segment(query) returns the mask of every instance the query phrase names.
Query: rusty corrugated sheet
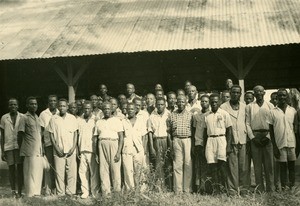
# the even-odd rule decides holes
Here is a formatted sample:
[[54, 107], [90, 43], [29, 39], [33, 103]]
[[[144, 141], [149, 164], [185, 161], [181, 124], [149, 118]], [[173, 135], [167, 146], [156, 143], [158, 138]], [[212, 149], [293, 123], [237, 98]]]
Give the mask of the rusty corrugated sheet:
[[38, 3], [34, 1], [6, 5], [1, 2], [0, 13], [0, 60], [14, 59], [44, 58], [89, 55], [129, 52], [175, 50], [210, 49], [252, 47], [300, 43], [300, 1], [296, 0], [179, 0], [172, 1], [168, 0], [116, 0], [104, 1], [98, 0], [86, 1], [76, 0], [70, 1], [44, 0]]

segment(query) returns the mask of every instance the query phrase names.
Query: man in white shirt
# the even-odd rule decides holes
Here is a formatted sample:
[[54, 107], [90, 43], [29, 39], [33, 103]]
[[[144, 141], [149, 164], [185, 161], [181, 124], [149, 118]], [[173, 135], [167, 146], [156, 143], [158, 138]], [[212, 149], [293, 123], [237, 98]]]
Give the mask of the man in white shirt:
[[48, 108], [45, 110], [41, 112], [40, 117], [39, 115], [42, 131], [42, 136], [44, 148], [45, 155], [48, 160], [49, 164], [51, 165], [50, 170], [46, 171], [45, 169], [44, 174], [44, 184], [45, 194], [47, 195], [54, 194], [55, 192], [55, 173], [53, 169], [54, 167], [54, 162], [53, 147], [51, 141], [51, 137], [48, 128], [49, 123], [53, 115], [60, 113], [57, 109], [57, 100], [58, 100], [56, 95], [49, 95], [48, 98]]
[[58, 106], [59, 114], [52, 117], [49, 124], [49, 131], [51, 134], [51, 138], [54, 149], [54, 161], [56, 172], [56, 179], [55, 181], [57, 194], [61, 196], [66, 194], [70, 195], [74, 195], [76, 192], [77, 170], [76, 157], [76, 153], [75, 151], [77, 143], [78, 122], [76, 118], [71, 114], [67, 113], [68, 108], [68, 104], [66, 99], [60, 99], [58, 102]]
[[197, 98], [198, 93], [196, 87], [194, 85], [190, 85], [192, 86], [189, 86], [188, 91], [188, 102], [186, 106], [186, 110], [190, 112], [194, 115], [201, 111], [201, 108], [200, 101], [198, 101], [198, 96]]
[[255, 178], [256, 184], [261, 192], [265, 190], [263, 179], [263, 173], [262, 169], [264, 168], [265, 177], [266, 183], [266, 191], [274, 191], [274, 185], [273, 154], [273, 147], [270, 138], [268, 121], [270, 117], [270, 112], [274, 107], [271, 103], [264, 101], [265, 89], [259, 85], [254, 87], [254, 95], [256, 100], [246, 106], [246, 124], [248, 136], [251, 141], [251, 150], [253, 161], [255, 174]]
[[[297, 113], [295, 109], [287, 104], [288, 93], [286, 89], [279, 89], [277, 93], [277, 98], [278, 100], [277, 105], [271, 112], [270, 118], [268, 122], [270, 125], [270, 132], [271, 138], [273, 145], [274, 155], [280, 166], [280, 175], [281, 185], [283, 189], [287, 189], [287, 185], [291, 188], [295, 186], [295, 162], [297, 158], [295, 150], [296, 146], [296, 141], [298, 140], [297, 131], [296, 121]], [[287, 179], [289, 176], [289, 181]], [[289, 182], [289, 185], [287, 183]]]

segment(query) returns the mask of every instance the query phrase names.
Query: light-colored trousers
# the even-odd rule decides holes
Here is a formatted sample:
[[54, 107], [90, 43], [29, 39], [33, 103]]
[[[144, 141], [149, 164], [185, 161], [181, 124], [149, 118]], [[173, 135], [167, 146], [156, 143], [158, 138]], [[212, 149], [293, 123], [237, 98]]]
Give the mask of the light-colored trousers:
[[50, 146], [45, 147], [45, 156], [46, 156], [49, 163], [51, 165], [50, 170], [45, 170], [44, 173], [44, 185], [46, 192], [46, 194], [51, 194], [51, 193], [55, 188], [55, 171], [53, 170], [54, 166], [54, 158], [53, 151], [53, 147], [52, 145]]
[[237, 191], [242, 188], [249, 189], [247, 188], [251, 185], [247, 185], [248, 165], [247, 166], [246, 155], [246, 144], [240, 144], [236, 145], [232, 145], [232, 149], [233, 151], [229, 154], [228, 159], [228, 168], [229, 168], [227, 180], [228, 184], [228, 188]]
[[114, 161], [114, 158], [117, 152], [118, 148], [118, 141], [106, 140], [100, 140], [98, 145], [99, 149], [99, 160], [100, 158], [99, 169], [100, 175], [101, 187], [103, 194], [107, 194], [111, 192], [111, 186], [113, 187], [114, 191], [120, 191], [121, 189], [121, 159], [117, 162]]
[[134, 188], [135, 186], [140, 185], [140, 181], [143, 180], [144, 175], [143, 174], [143, 167], [144, 169], [146, 164], [145, 162], [145, 158], [144, 151], [140, 151], [138, 154], [135, 150], [133, 153], [134, 154], [122, 154], [122, 159], [124, 175], [124, 183], [125, 189], [129, 190]]
[[25, 195], [29, 197], [31, 197], [35, 195], [40, 195], [41, 193], [42, 182], [43, 174], [43, 163], [42, 156], [33, 156], [27, 157], [27, 155], [24, 159], [23, 166], [24, 179], [24, 183]]
[[81, 189], [83, 194], [89, 194], [89, 191], [91, 191], [91, 194], [95, 196], [99, 193], [99, 181], [100, 183], [99, 174], [99, 167], [96, 161], [96, 156], [94, 153], [88, 152], [82, 152], [80, 156], [79, 175], [81, 182]]
[[[55, 181], [56, 185], [57, 195], [63, 195], [67, 194], [72, 195], [76, 193], [77, 170], [76, 156], [76, 152], [72, 152], [74, 153], [69, 157], [59, 157], [56, 155], [54, 155], [54, 162], [56, 170], [56, 177]], [[66, 182], [65, 180], [66, 177]]]
[[173, 146], [174, 154], [175, 156], [173, 161], [174, 173], [174, 191], [177, 192], [192, 192], [192, 169], [191, 148], [191, 140], [190, 138], [180, 139], [175, 137], [173, 141]]

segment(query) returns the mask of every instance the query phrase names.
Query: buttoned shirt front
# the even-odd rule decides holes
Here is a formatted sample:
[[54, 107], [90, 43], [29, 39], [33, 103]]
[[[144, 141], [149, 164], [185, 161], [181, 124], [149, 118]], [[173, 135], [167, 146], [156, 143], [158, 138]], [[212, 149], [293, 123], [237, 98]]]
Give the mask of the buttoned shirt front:
[[207, 133], [208, 137], [214, 135], [225, 135], [226, 133], [226, 128], [228, 128], [232, 126], [232, 124], [230, 116], [226, 111], [220, 108], [215, 112], [215, 113], [211, 111], [209, 113], [205, 118], [205, 123], [204, 127], [207, 128]]
[[[144, 123], [144, 127], [147, 128], [147, 126], [149, 118], [149, 113], [146, 111], [140, 110], [136, 115], [136, 116], [138, 120], [138, 121], [142, 122], [143, 125]], [[147, 132], [147, 129], [143, 131], [146, 133], [142, 134], [143, 136], [147, 134], [148, 130]]]
[[20, 151], [20, 156], [24, 156], [28, 157], [33, 156], [38, 156], [42, 154], [42, 149], [41, 130], [40, 121], [37, 115], [36, 114], [32, 115], [28, 112], [25, 115], [20, 118], [20, 121], [18, 131], [20, 132], [24, 132], [25, 135], [23, 141], [22, 139], [22, 143]]
[[230, 116], [232, 123], [232, 127], [233, 137], [232, 144], [246, 144], [247, 138], [246, 120], [246, 116], [245, 111], [246, 106], [243, 102], [239, 102], [239, 109], [237, 110], [233, 110], [230, 104], [230, 101], [224, 103], [219, 107], [222, 109], [228, 112]]
[[[48, 130], [48, 126], [51, 119], [53, 115], [49, 109], [48, 107], [46, 110], [42, 111], [39, 117], [40, 119], [41, 127], [45, 128], [44, 129], [43, 134], [44, 139], [44, 143], [46, 147], [52, 145], [51, 141], [51, 137], [49, 132]], [[56, 108], [55, 114], [59, 114], [59, 112]]]
[[180, 112], [177, 110], [172, 113], [171, 113], [170, 117], [168, 121], [168, 130], [170, 134], [174, 137], [178, 136], [183, 137], [190, 137], [191, 135], [192, 118], [192, 114], [188, 111], [186, 109]]
[[194, 115], [202, 111], [200, 110], [202, 109], [200, 101], [199, 101], [195, 98], [191, 103], [187, 102], [186, 106], [186, 110], [190, 112]]
[[123, 131], [123, 127], [122, 123], [120, 119], [116, 117], [111, 117], [107, 119], [103, 118], [97, 121], [94, 135], [98, 135], [99, 140], [100, 139], [102, 138], [119, 139], [118, 132], [122, 132]]
[[195, 129], [195, 144], [196, 146], [201, 145], [203, 146], [203, 134], [204, 130], [205, 118], [210, 112], [211, 111], [204, 112], [204, 114], [201, 110], [200, 112], [194, 115], [193, 116], [193, 126]]
[[148, 132], [153, 132], [153, 136], [156, 137], [165, 137], [168, 135], [167, 130], [167, 120], [169, 119], [170, 113], [167, 109], [164, 110], [162, 114], [158, 114], [157, 109], [155, 109], [150, 116], [148, 122]]
[[59, 147], [64, 153], [68, 153], [71, 149], [73, 147], [74, 141], [74, 134], [78, 129], [78, 122], [76, 118], [72, 115], [68, 113], [66, 113], [65, 117], [61, 117], [60, 115], [54, 115], [51, 119], [49, 124], [48, 131], [54, 135], [54, 139], [56, 143]]
[[18, 112], [17, 113], [15, 125], [13, 125], [13, 122], [9, 113], [6, 114], [2, 116], [1, 120], [0, 129], [1, 127], [4, 131], [4, 137], [1, 138], [4, 138], [4, 151], [14, 150], [15, 149], [19, 149], [19, 148], [17, 140], [17, 136], [20, 119], [20, 118], [24, 115]]
[[276, 107], [271, 110], [270, 118], [268, 121], [269, 124], [273, 125], [276, 144], [278, 148], [279, 149], [283, 149], [281, 148], [288, 147], [295, 148], [296, 146], [296, 139], [295, 135], [296, 129], [296, 122], [295, 120], [297, 112], [294, 108], [288, 105], [286, 109], [285, 114], [280, 108]]
[[80, 152], [91, 152], [95, 153], [94, 149], [96, 148], [96, 140], [94, 137], [95, 128], [96, 124], [96, 118], [93, 114], [90, 118], [86, 119], [82, 118], [78, 118], [78, 124], [79, 140], [78, 144]]
[[[270, 117], [270, 112], [274, 107], [271, 103], [264, 101], [264, 102], [261, 107], [258, 105], [256, 101], [253, 101], [255, 102], [249, 103], [246, 107], [246, 122], [247, 132], [250, 139], [252, 139], [255, 137], [253, 133], [253, 130], [269, 130], [269, 125], [267, 121]], [[270, 136], [268, 133], [267, 137], [270, 138]]]

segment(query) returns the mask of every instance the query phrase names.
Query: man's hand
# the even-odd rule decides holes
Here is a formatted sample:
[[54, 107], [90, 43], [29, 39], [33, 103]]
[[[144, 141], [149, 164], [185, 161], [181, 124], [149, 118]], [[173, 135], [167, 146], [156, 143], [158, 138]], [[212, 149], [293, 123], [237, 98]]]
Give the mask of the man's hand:
[[258, 147], [262, 147], [263, 146], [260, 140], [260, 138], [256, 137], [254, 137], [251, 141]]
[[275, 147], [274, 146], [273, 151], [275, 158], [279, 159], [280, 157], [280, 152], [278, 148], [279, 147]]
[[64, 157], [65, 155], [61, 149], [56, 149], [56, 152], [59, 157]]
[[98, 165], [99, 163], [99, 157], [96, 153], [95, 155], [95, 159], [97, 163]]
[[120, 156], [122, 156], [118, 153], [117, 153], [114, 158], [114, 162], [118, 162], [120, 160]]
[[231, 144], [227, 144], [226, 148], [226, 152], [227, 156], [231, 153], [232, 153], [232, 148]]
[[268, 137], [264, 136], [263, 136], [260, 141], [262, 145], [262, 146], [266, 146], [270, 141], [270, 139]]
[[251, 141], [247, 141], [246, 146], [246, 154], [251, 154]]
[[156, 151], [152, 146], [150, 149], [150, 153], [155, 159], [156, 157]]
[[5, 152], [2, 152], [1, 158], [3, 162], [4, 160], [6, 163], [6, 157]]

